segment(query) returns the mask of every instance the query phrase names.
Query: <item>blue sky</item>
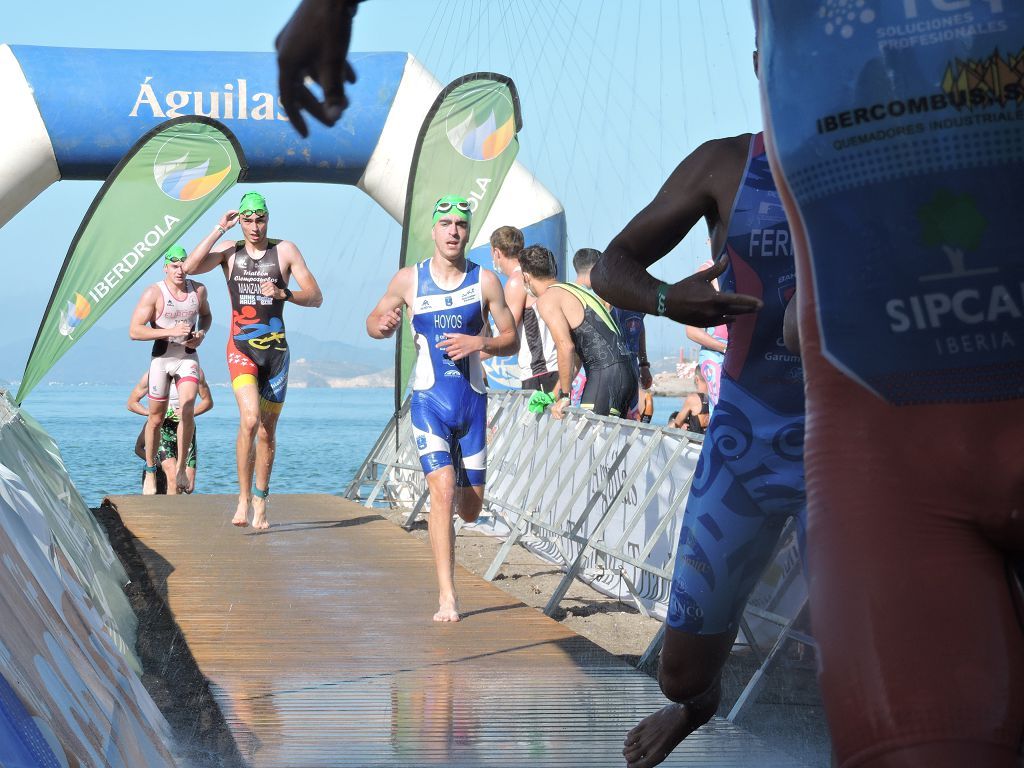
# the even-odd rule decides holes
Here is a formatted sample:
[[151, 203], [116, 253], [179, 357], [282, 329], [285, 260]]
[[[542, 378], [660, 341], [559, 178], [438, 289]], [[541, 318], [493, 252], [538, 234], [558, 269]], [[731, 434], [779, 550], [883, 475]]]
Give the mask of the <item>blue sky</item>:
[[[570, 252], [582, 246], [602, 248], [654, 195], [671, 170], [689, 152], [708, 139], [761, 128], [756, 81], [750, 64], [754, 30], [747, 1], [731, 0], [367, 0], [356, 17], [353, 51], [410, 51], [442, 84], [473, 70], [510, 74], [520, 93], [524, 126], [518, 159], [560, 199], [566, 210]], [[362, 322], [397, 264], [401, 238], [400, 226], [357, 188], [279, 183], [260, 185], [273, 210], [271, 235], [296, 241], [324, 289], [325, 303], [318, 311], [292, 307], [287, 316], [288, 327], [318, 337], [368, 345]], [[290, 0], [213, 3], [189, 0], [160, 4], [107, 0], [102, 7], [63, 0], [37, 0], [4, 9], [4, 43], [100, 48], [271, 51], [274, 37], [295, 5]], [[101, 182], [65, 181], [52, 185], [0, 231], [10, 295], [4, 303], [9, 338], [33, 336], [72, 238]], [[663, 279], [676, 281], [707, 257], [706, 234], [701, 226], [651, 271]], [[648, 322], [650, 356], [674, 356], [684, 340], [682, 328], [659, 318]], [[127, 336], [128, 317], [144, 285], [163, 277], [156, 267], [98, 323], [104, 328], [125, 328], [126, 351], [135, 350]], [[225, 323], [227, 297], [219, 273], [206, 276], [216, 323]], [[182, 242], [189, 249], [212, 228], [221, 209], [233, 204], [233, 191]]]

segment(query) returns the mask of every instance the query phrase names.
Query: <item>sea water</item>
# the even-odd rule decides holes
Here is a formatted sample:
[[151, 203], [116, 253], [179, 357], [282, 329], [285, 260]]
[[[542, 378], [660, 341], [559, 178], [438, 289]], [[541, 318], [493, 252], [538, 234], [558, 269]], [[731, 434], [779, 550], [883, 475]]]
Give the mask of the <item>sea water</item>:
[[[290, 388], [278, 426], [276, 454], [271, 483], [272, 493], [343, 493], [393, 413], [393, 390], [386, 388], [331, 389], [325, 388]], [[133, 451], [145, 419], [125, 408], [132, 387], [92, 385], [39, 385], [22, 405], [47, 431], [56, 442], [74, 484], [90, 507], [97, 507], [106, 495], [140, 494], [143, 463]], [[238, 494], [235, 458], [238, 412], [233, 392], [229, 386], [215, 385], [211, 389], [215, 408], [197, 417], [198, 459], [196, 493]], [[671, 411], [678, 409], [681, 399], [656, 397], [654, 422], [663, 425]]]
[[[393, 391], [385, 388], [338, 389], [320, 388], [291, 388], [278, 425], [276, 454], [271, 483], [272, 493], [343, 493], [393, 412]], [[132, 387], [99, 386], [41, 385], [28, 397], [22, 407], [38, 421], [56, 441], [73, 482], [89, 506], [98, 506], [105, 495], [140, 494], [143, 462], [133, 451], [145, 419], [127, 410], [126, 405]], [[197, 417], [198, 461], [196, 492], [238, 494], [235, 448], [238, 425], [238, 409], [230, 386], [211, 386], [214, 408]]]

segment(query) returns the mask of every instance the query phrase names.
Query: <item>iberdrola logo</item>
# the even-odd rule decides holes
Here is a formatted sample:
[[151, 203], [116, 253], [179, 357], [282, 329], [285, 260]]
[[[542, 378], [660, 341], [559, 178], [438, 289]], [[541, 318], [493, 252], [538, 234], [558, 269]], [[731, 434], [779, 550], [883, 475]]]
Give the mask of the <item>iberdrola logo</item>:
[[153, 168], [155, 181], [163, 193], [172, 199], [184, 202], [198, 200], [216, 189], [232, 169], [231, 159], [223, 145], [218, 141], [196, 142], [193, 136], [171, 138], [157, 152]]
[[472, 86], [457, 96], [446, 117], [445, 128], [450, 143], [456, 151], [471, 160], [484, 161], [497, 157], [509, 146], [515, 135], [514, 106], [506, 94], [505, 87], [488, 84]]
[[74, 301], [68, 301], [66, 310], [62, 310], [60, 314], [60, 319], [59, 332], [64, 336], [70, 337], [82, 322], [87, 318], [91, 311], [91, 306], [87, 299], [80, 294], [76, 292]]

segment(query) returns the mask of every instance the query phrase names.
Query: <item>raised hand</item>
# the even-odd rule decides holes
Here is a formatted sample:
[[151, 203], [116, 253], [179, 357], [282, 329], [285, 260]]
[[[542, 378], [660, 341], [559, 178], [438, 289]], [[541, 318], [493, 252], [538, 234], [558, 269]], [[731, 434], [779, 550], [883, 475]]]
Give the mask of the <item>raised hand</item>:
[[[275, 45], [278, 55], [280, 102], [291, 123], [302, 137], [308, 137], [308, 129], [301, 111], [306, 110], [315, 119], [327, 126], [333, 126], [348, 105], [344, 90], [345, 82], [356, 82], [355, 72], [346, 60], [351, 34], [352, 19], [358, 5], [358, 0], [303, 0], [276, 38]], [[304, 83], [307, 76], [318, 83], [323, 91], [323, 102], [319, 101]]]
[[738, 315], [754, 312], [760, 309], [764, 304], [758, 299], [749, 295], [720, 292], [711, 283], [724, 272], [728, 265], [728, 256], [724, 253], [713, 265], [668, 287], [665, 295], [666, 303], [664, 315], [671, 319], [687, 325], [709, 327], [719, 325]]

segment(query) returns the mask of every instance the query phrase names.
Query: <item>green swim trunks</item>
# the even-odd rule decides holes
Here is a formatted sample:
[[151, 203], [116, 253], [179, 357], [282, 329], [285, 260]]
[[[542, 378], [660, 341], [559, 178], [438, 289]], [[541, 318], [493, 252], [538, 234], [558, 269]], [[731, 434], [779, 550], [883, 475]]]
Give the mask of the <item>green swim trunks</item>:
[[[157, 460], [161, 463], [167, 459], [177, 459], [177, 437], [178, 419], [171, 416], [170, 410], [161, 425], [159, 442], [157, 454]], [[186, 459], [186, 466], [193, 468], [197, 468], [197, 442], [195, 429]]]

